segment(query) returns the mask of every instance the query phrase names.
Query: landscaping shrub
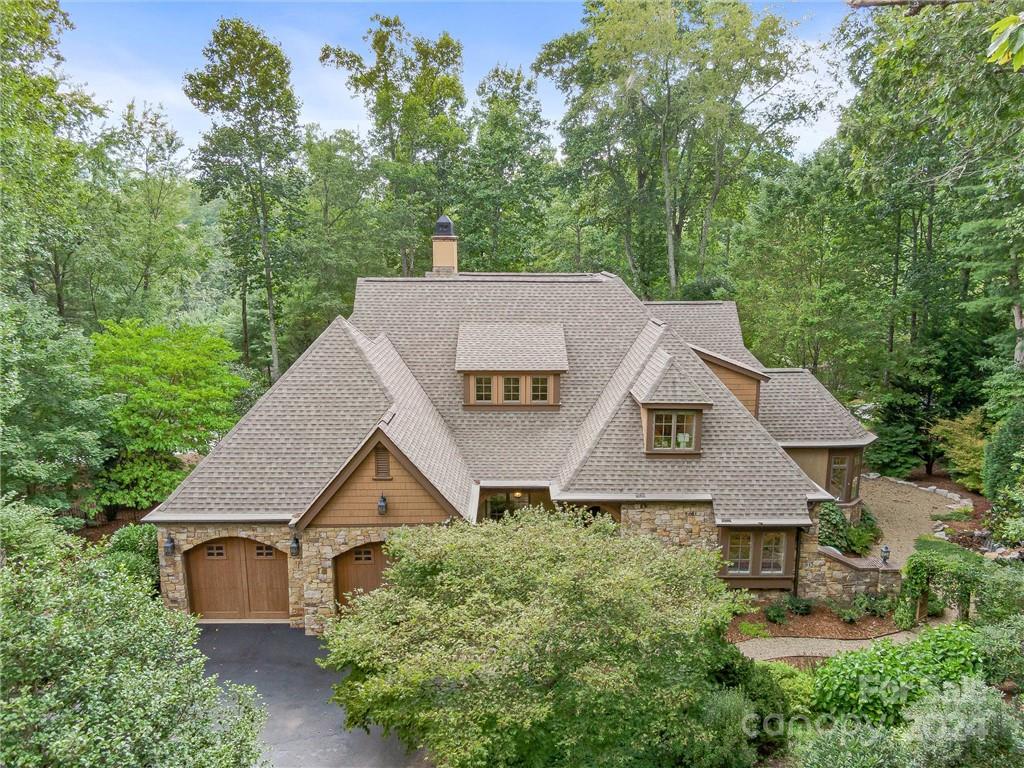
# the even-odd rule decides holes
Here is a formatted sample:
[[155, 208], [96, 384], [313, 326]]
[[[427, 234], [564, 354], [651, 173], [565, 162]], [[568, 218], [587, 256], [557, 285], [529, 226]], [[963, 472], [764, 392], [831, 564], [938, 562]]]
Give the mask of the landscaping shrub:
[[856, 602], [846, 603], [841, 603], [835, 600], [827, 600], [828, 607], [845, 623], [851, 624], [855, 623], [865, 616], [865, 610]]
[[346, 673], [335, 687], [333, 700], [345, 708], [348, 728], [382, 726], [408, 745], [427, 748], [435, 765], [451, 768], [486, 765], [542, 765], [546, 767], [713, 764], [704, 749], [715, 740], [733, 743], [736, 724], [707, 719], [706, 706], [728, 708], [714, 692], [716, 671], [725, 653], [724, 633], [732, 617], [746, 608], [744, 594], [732, 591], [717, 577], [721, 560], [715, 553], [667, 548], [652, 538], [620, 536], [614, 523], [602, 517], [590, 522], [567, 514], [528, 508], [487, 526], [420, 526], [397, 529], [387, 542], [389, 588], [356, 597], [326, 629], [327, 667]]
[[154, 589], [158, 586], [159, 570], [158, 537], [156, 526], [151, 524], [131, 524], [118, 529], [107, 541], [104, 560], [107, 567], [120, 570], [135, 578], [144, 580]]
[[903, 596], [897, 602], [893, 614], [893, 620], [895, 625], [902, 630], [907, 630], [912, 628], [917, 622], [916, 610], [917, 611], [916, 599], [913, 599], [908, 596]]
[[699, 716], [699, 724], [689, 735], [688, 755], [684, 765], [700, 768], [751, 768], [757, 760], [757, 751], [748, 738], [745, 727], [753, 718], [753, 707], [741, 691], [736, 689], [714, 691], [706, 698]]
[[764, 615], [766, 620], [772, 623], [779, 624], [785, 623], [787, 619], [787, 608], [784, 600], [780, 600], [768, 605], [764, 609]]
[[771, 661], [759, 663], [761, 667], [769, 672], [784, 694], [790, 715], [795, 716], [809, 717], [812, 712], [814, 685], [814, 679], [812, 675], [784, 662]]
[[870, 528], [854, 525], [856, 526], [849, 526], [846, 531], [846, 538], [848, 551], [860, 556], [866, 555], [870, 550], [878, 535], [878, 532]]
[[1012, 409], [994, 431], [985, 447], [983, 474], [984, 493], [990, 499], [996, 499], [1000, 492], [1006, 488], [1019, 484], [1021, 477], [1021, 469], [1015, 466], [1021, 461], [1016, 455], [1024, 444], [1024, 403], [1020, 403]]
[[933, 597], [940, 599], [946, 607], [957, 607], [959, 618], [968, 619], [972, 598], [978, 593], [990, 564], [981, 556], [946, 542], [940, 542], [942, 546], [934, 545], [923, 546], [923, 538], [918, 540], [919, 548], [909, 556], [903, 570], [902, 597], [915, 603], [924, 596], [930, 601]]
[[75, 533], [80, 530], [85, 526], [85, 521], [83, 518], [71, 516], [56, 516], [53, 521], [59, 528], [67, 533]]
[[1024, 721], [1003, 701], [999, 692], [984, 685], [980, 680], [968, 677], [957, 683], [949, 683], [924, 697], [905, 712], [909, 724], [901, 736], [910, 758], [908, 768], [988, 768], [1001, 765], [1020, 765], [1024, 758]]
[[820, 545], [833, 547], [841, 552], [847, 551], [848, 545], [846, 534], [849, 525], [843, 512], [836, 504], [829, 502], [821, 505], [819, 510], [818, 527], [818, 540]]
[[134, 580], [105, 568], [98, 550], [70, 558], [0, 567], [0, 670], [0, 764], [14, 768], [45, 766], [68, 768], [116, 766], [243, 768], [258, 763], [262, 750], [259, 734], [264, 718], [252, 690], [219, 684], [204, 671], [205, 658], [195, 645], [199, 633], [193, 617], [166, 608]]
[[789, 611], [795, 615], [806, 615], [810, 614], [813, 604], [811, 600], [799, 597], [794, 594], [789, 594], [786, 598], [786, 606]]
[[49, 510], [19, 501], [14, 501], [10, 495], [0, 497], [0, 563], [9, 562], [49, 561], [68, 553], [82, 542], [64, 532], [56, 522]]
[[981, 491], [983, 487], [982, 475], [984, 459], [985, 442], [984, 413], [981, 408], [976, 408], [954, 419], [938, 419], [930, 431], [932, 436], [936, 439], [945, 459], [945, 463], [953, 478], [967, 489], [974, 491]]
[[997, 623], [977, 627], [978, 645], [982, 655], [985, 677], [991, 684], [999, 684], [1009, 679], [1024, 688], [1024, 615], [1016, 615], [1003, 619]]
[[864, 613], [880, 618], [888, 616], [894, 610], [894, 599], [887, 595], [874, 593], [860, 593], [853, 599], [853, 605]]
[[745, 656], [731, 644], [720, 656], [712, 677], [714, 682], [722, 687], [741, 691], [749, 703], [749, 707], [756, 716], [758, 733], [753, 742], [762, 754], [768, 754], [785, 744], [785, 734], [769, 735], [763, 727], [767, 718], [781, 718], [783, 723], [791, 713], [789, 699], [770, 663], [753, 661]]
[[973, 629], [966, 624], [954, 624], [927, 630], [916, 640], [898, 646], [884, 639], [862, 649], [840, 654], [824, 662], [815, 672], [814, 702], [818, 710], [835, 715], [853, 715], [863, 717], [874, 723], [890, 725], [900, 722], [904, 708], [922, 696], [931, 687], [946, 681], [953, 681], [982, 670], [982, 660]]
[[1010, 617], [1024, 614], [1024, 566], [1011, 564], [1005, 565], [990, 564], [985, 570], [982, 585], [976, 597], [975, 604], [979, 623], [998, 623]]
[[759, 638], [765, 638], [770, 637], [770, 633], [764, 623], [744, 621], [739, 623], [737, 628], [740, 633], [748, 638], [754, 639]]
[[838, 722], [832, 728], [808, 730], [797, 743], [794, 753], [801, 768], [907, 768], [908, 756], [901, 742], [892, 730], [859, 722]]

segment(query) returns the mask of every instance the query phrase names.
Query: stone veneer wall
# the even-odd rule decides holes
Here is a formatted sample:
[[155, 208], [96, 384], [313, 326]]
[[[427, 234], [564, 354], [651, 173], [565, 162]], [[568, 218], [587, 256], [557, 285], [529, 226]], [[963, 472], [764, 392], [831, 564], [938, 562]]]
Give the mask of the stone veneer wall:
[[[289, 603], [289, 622], [292, 627], [305, 628], [307, 634], [316, 634], [322, 631], [326, 617], [333, 615], [335, 599], [333, 559], [356, 545], [384, 541], [395, 527], [308, 527], [298, 533], [301, 545], [300, 556], [296, 558], [289, 554], [291, 539], [297, 533], [283, 524], [174, 524], [159, 526], [160, 578], [164, 602], [169, 607], [188, 612], [189, 606], [185, 567], [185, 554], [194, 547], [213, 539], [225, 537], [241, 537], [272, 545], [286, 554], [288, 559]], [[163, 545], [168, 532], [175, 539], [175, 553], [169, 557], [164, 554]]]
[[649, 503], [623, 504], [621, 508], [621, 528], [624, 535], [649, 535], [657, 537], [663, 544], [680, 547], [699, 547], [713, 551], [720, 547], [719, 530], [715, 523], [712, 505], [707, 502], [690, 502], [678, 503], [658, 502]]
[[884, 565], [876, 558], [847, 557], [833, 548], [820, 546], [818, 538], [818, 504], [811, 506], [810, 514], [812, 525], [809, 530], [800, 532], [797, 592], [799, 596], [812, 599], [832, 599], [849, 602], [857, 594], [865, 592], [887, 592], [900, 590], [902, 576], [899, 568], [894, 565]]

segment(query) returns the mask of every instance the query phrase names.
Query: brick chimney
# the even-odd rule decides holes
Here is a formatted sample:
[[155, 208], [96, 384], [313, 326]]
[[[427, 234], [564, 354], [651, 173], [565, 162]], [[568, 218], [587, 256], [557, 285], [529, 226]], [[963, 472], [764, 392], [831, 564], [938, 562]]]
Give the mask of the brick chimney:
[[458, 273], [458, 239], [455, 235], [453, 221], [446, 215], [442, 215], [436, 222], [432, 242], [432, 256], [433, 260], [432, 269], [426, 276], [450, 276]]

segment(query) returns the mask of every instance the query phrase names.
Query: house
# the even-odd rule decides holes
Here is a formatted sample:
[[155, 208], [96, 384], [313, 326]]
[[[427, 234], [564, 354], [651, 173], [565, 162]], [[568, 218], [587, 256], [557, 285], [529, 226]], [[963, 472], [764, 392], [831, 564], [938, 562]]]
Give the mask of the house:
[[641, 302], [615, 274], [466, 274], [457, 269], [457, 241], [450, 221], [442, 216], [435, 231], [433, 269], [423, 278], [366, 278], [359, 280], [352, 317], [336, 319], [165, 501], [145, 518], [160, 528], [162, 589], [167, 604], [217, 620], [284, 620], [315, 633], [348, 591], [378, 587], [384, 565], [380, 543], [399, 525], [477, 523], [525, 505], [571, 504], [605, 512], [620, 522], [623, 535], [654, 534], [668, 546], [722, 548], [728, 561], [721, 575], [736, 587], [789, 590], [811, 596], [834, 595], [881, 576], [881, 563], [850, 563], [817, 544], [817, 507], [824, 501], [856, 506], [862, 449], [874, 438], [804, 369], [767, 369], [744, 347], [736, 307], [732, 302]]

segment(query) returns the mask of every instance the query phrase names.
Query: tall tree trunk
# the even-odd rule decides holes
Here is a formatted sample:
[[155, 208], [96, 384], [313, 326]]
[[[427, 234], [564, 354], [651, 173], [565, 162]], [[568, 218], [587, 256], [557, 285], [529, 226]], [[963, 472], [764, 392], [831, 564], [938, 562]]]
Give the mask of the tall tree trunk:
[[1014, 362], [1017, 368], [1024, 369], [1024, 312], [1022, 312], [1020, 267], [1020, 259], [1014, 259], [1011, 263], [1008, 278], [1008, 286], [1014, 299], [1011, 308], [1013, 318], [1016, 341], [1014, 349]]
[[250, 344], [250, 339], [247, 309], [248, 276], [246, 272], [242, 277], [240, 292], [241, 308], [242, 342], [242, 360], [245, 365], [249, 365], [251, 361]]
[[57, 314], [62, 318], [66, 317], [65, 291], [64, 284], [64, 271], [59, 258], [55, 253], [51, 258], [51, 265], [50, 269], [54, 287]]
[[891, 298], [892, 306], [890, 307], [887, 334], [887, 343], [886, 347], [888, 355], [883, 375], [884, 384], [889, 384], [891, 359], [894, 352], [895, 324], [895, 305], [898, 294], [900, 259], [902, 232], [902, 210], [897, 208], [896, 215], [895, 230], [896, 234], [893, 255], [893, 267], [891, 283]]
[[260, 202], [260, 247], [263, 258], [266, 287], [268, 318], [268, 329], [271, 351], [270, 379], [272, 384], [280, 377], [280, 364], [275, 312], [272, 266], [269, 243], [268, 207], [264, 197]]
[[667, 140], [663, 126], [662, 132], [661, 163], [665, 221], [664, 221], [668, 261], [668, 273], [670, 289], [674, 295], [677, 288], [678, 278], [675, 258], [674, 221], [672, 201], [672, 188]]
[[574, 260], [576, 269], [579, 273], [583, 271], [582, 262], [582, 226], [579, 221], [576, 221], [574, 225], [575, 241], [575, 245]]
[[722, 172], [722, 165], [724, 158], [724, 139], [720, 136], [716, 138], [713, 183], [704, 212], [699, 241], [698, 252], [697, 279], [702, 279], [704, 273], [708, 243], [714, 208], [723, 185]]

